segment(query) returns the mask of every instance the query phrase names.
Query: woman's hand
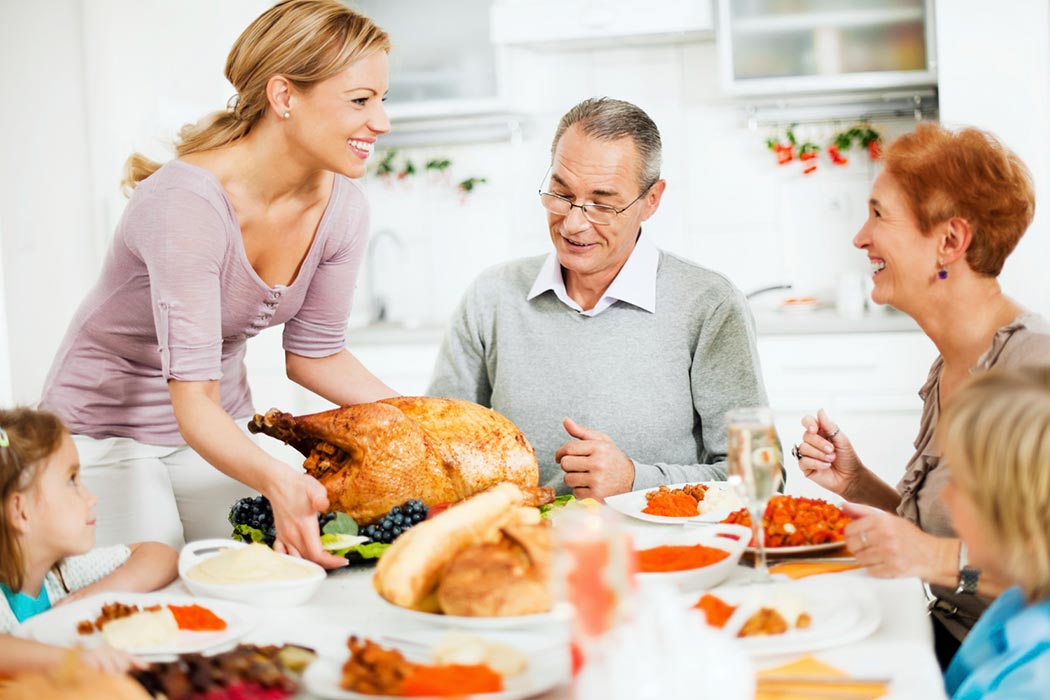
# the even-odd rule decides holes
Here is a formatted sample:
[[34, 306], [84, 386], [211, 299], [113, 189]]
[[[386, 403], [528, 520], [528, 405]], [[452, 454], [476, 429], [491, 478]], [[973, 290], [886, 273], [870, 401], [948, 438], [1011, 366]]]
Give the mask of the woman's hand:
[[845, 527], [846, 544], [871, 575], [883, 578], [893, 578], [916, 576], [927, 582], [939, 583], [943, 576], [944, 562], [948, 561], [948, 572], [955, 571], [950, 565], [958, 556], [957, 541], [933, 536], [924, 532], [908, 520], [873, 507], [847, 503], [842, 507], [844, 514], [854, 520]]
[[266, 493], [272, 507], [277, 537], [274, 546], [275, 551], [311, 560], [329, 569], [347, 566], [347, 559], [326, 552], [321, 545], [317, 513], [327, 511], [329, 504], [325, 489], [313, 476], [290, 472]]
[[103, 645], [98, 648], [80, 651], [80, 660], [84, 665], [104, 673], [122, 674], [132, 669], [146, 668], [147, 664], [139, 658], [118, 649]]
[[802, 420], [804, 431], [802, 441], [797, 445], [799, 465], [803, 475], [825, 488], [844, 497], [852, 482], [864, 471], [864, 467], [854, 451], [848, 438], [830, 419], [822, 408], [816, 416], [805, 416]]

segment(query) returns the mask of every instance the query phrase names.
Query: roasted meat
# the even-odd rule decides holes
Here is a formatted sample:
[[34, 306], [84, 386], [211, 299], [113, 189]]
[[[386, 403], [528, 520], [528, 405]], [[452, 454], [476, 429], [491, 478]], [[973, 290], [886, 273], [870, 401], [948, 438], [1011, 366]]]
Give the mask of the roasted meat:
[[411, 499], [420, 499], [427, 505], [459, 501], [503, 481], [525, 487], [537, 487], [539, 476], [534, 450], [517, 427], [503, 416], [483, 406], [462, 400], [425, 397], [398, 397], [296, 417], [273, 408], [264, 415], [256, 415], [247, 427], [254, 433], [264, 433], [287, 443], [306, 455], [305, 469], [326, 487], [332, 510], [345, 512], [362, 524], [374, 522], [393, 507]]

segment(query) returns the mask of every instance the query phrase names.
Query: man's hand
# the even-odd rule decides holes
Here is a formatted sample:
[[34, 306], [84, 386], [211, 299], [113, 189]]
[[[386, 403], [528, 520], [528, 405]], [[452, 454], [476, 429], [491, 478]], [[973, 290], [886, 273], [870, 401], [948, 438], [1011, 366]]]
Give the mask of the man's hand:
[[603, 433], [579, 425], [565, 417], [563, 425], [568, 434], [577, 439], [567, 442], [556, 451], [555, 458], [565, 473], [564, 481], [572, 490], [577, 499], [592, 498], [603, 501], [605, 497], [630, 491], [634, 485], [635, 473], [633, 461], [619, 449], [611, 438]]
[[267, 494], [272, 506], [277, 536], [274, 546], [275, 551], [311, 560], [329, 569], [347, 566], [346, 559], [326, 552], [321, 545], [319, 526], [316, 514], [327, 510], [329, 505], [325, 489], [316, 479], [306, 474], [292, 474]]

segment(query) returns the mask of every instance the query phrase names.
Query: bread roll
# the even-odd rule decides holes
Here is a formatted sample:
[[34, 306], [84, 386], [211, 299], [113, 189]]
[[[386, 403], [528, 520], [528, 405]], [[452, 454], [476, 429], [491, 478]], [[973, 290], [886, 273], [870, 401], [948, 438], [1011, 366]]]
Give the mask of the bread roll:
[[498, 543], [489, 543], [469, 548], [458, 554], [444, 571], [436, 593], [444, 614], [460, 616], [503, 617], [548, 612], [551, 608], [551, 596], [549, 588], [549, 567], [551, 544], [550, 528], [545, 524], [507, 526], [502, 529], [503, 536]]
[[374, 588], [387, 601], [405, 608], [420, 609], [425, 600], [434, 590], [444, 569], [455, 556], [470, 546], [496, 540], [499, 536], [499, 529], [523, 501], [525, 497], [521, 489], [512, 483], [503, 482], [454, 506], [436, 518], [419, 523], [397, 538], [379, 560], [373, 579]]
[[136, 682], [126, 675], [107, 674], [88, 668], [80, 663], [75, 652], [70, 652], [68, 661], [59, 669], [46, 673], [37, 672], [22, 674], [9, 681], [0, 680], [0, 700], [66, 700], [73, 698], [80, 700], [152, 700], [150, 695]]

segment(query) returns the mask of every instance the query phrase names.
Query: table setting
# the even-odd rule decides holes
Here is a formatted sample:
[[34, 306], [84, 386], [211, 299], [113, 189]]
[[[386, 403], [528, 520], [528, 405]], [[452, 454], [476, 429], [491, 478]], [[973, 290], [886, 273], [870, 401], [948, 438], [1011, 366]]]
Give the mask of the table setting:
[[[425, 430], [445, 433], [471, 462], [469, 493], [448, 501], [445, 493], [458, 477], [424, 480], [421, 492], [374, 487], [368, 498], [348, 487], [341, 474], [356, 474], [340, 431], [331, 446], [313, 437], [306, 463], [329, 482], [330, 500], [344, 510], [318, 514], [322, 545], [349, 565], [332, 571], [274, 550], [273, 511], [264, 497], [243, 498], [230, 508], [231, 536], [187, 543], [180, 554], [177, 580], [153, 594], [104, 594], [73, 601], [34, 618], [15, 633], [62, 647], [108, 644], [139, 656], [151, 665], [131, 673], [152, 696], [180, 700], [407, 697], [544, 698], [714, 698], [935, 698], [944, 696], [921, 584], [915, 579], [883, 580], [868, 576], [845, 546], [843, 529], [849, 520], [835, 504], [782, 493], [781, 449], [767, 408], [730, 411], [727, 480], [674, 484], [596, 500], [560, 496], [536, 483], [512, 424], [484, 414], [519, 465], [515, 473], [490, 469], [456, 440], [463, 428], [436, 423]], [[271, 411], [264, 429], [302, 439], [293, 417]], [[449, 449], [436, 443], [420, 454], [433, 461]], [[411, 472], [408, 459], [393, 463], [392, 472], [404, 476]], [[331, 420], [320, 413], [305, 422]]]

